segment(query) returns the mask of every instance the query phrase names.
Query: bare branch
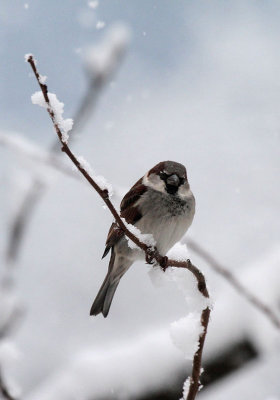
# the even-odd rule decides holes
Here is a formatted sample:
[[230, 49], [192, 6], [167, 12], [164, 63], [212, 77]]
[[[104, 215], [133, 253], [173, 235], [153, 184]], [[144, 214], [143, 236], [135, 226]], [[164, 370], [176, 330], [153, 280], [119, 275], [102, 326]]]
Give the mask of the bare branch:
[[[146, 262], [150, 264], [157, 262], [162, 268], [164, 270], [168, 267], [184, 268], [193, 273], [197, 281], [198, 290], [201, 292], [204, 297], [209, 298], [209, 296], [204, 276], [199, 269], [192, 264], [189, 259], [185, 262], [173, 260], [169, 260], [166, 256], [162, 256], [158, 253], [157, 249], [147, 245], [139, 240], [127, 227], [119, 215], [109, 198], [108, 190], [101, 188], [84, 168], [70, 149], [55, 119], [55, 112], [52, 107], [49, 100], [47, 85], [40, 83], [40, 76], [38, 72], [32, 55], [29, 55], [27, 61], [30, 65], [36, 77], [38, 83], [42, 91], [47, 106], [47, 110], [52, 120], [56, 132], [61, 144], [61, 150], [67, 154], [67, 155], [89, 183], [93, 187], [103, 200], [112, 214], [115, 220], [126, 236], [136, 244], [141, 249], [145, 252], [146, 258]], [[201, 323], [204, 329], [199, 339], [199, 347], [194, 356], [193, 363], [193, 368], [187, 400], [194, 400], [199, 388], [199, 380], [201, 368], [201, 363], [203, 348], [208, 326], [210, 312], [210, 308], [208, 307], [202, 311], [201, 319]]]
[[239, 281], [230, 271], [216, 260], [213, 255], [212, 255], [194, 240], [189, 239], [185, 241], [187, 242], [189, 248], [193, 250], [197, 254], [208, 263], [211, 268], [229, 282], [230, 285], [232, 286], [244, 297], [257, 309], [265, 315], [273, 324], [276, 328], [280, 329], [280, 320], [277, 314], [268, 306], [261, 301], [257, 296], [253, 294], [244, 286]]

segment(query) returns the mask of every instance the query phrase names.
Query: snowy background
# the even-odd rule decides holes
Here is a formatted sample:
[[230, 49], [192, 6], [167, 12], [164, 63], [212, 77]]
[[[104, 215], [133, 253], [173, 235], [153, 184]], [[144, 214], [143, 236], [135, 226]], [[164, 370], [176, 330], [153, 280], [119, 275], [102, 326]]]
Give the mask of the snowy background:
[[[187, 165], [190, 184], [197, 201], [196, 216], [188, 235], [210, 251], [276, 311], [280, 303], [279, 183], [280, 161], [280, 5], [278, 1], [210, 1], [100, 0], [99, 4], [83, 1], [3, 0], [0, 11], [0, 86], [0, 139], [19, 135], [45, 151], [56, 138], [47, 113], [31, 103], [31, 96], [38, 88], [29, 66], [24, 61], [24, 54], [32, 52], [38, 61], [40, 72], [48, 76], [49, 90], [65, 103], [64, 118], [74, 117], [88, 86], [89, 47], [100, 45], [113, 29], [122, 33], [122, 42], [128, 49], [118, 70], [109, 80], [98, 99], [89, 119], [77, 135], [73, 149], [88, 160], [97, 173], [104, 175], [116, 188], [116, 205], [127, 189], [157, 162], [170, 159]], [[16, 345], [17, 355], [0, 347], [0, 358], [6, 378], [21, 389], [22, 397], [29, 400], [110, 399], [152, 399], [175, 388], [179, 393], [191, 365], [171, 342], [169, 324], [190, 312], [181, 293], [171, 282], [156, 288], [145, 264], [136, 263], [122, 280], [107, 319], [89, 317], [89, 309], [105, 275], [108, 259], [101, 260], [107, 233], [113, 218], [87, 183], [44, 167], [35, 160], [4, 145], [0, 147], [1, 182], [0, 235], [1, 273], [10, 268], [15, 282], [15, 292], [23, 314], [9, 338]], [[280, 383], [277, 375], [280, 347], [279, 334], [269, 321], [237, 294], [196, 255], [190, 251], [191, 260], [205, 272], [214, 303], [204, 357], [209, 365], [242, 343], [248, 343], [254, 359], [211, 385], [199, 394], [201, 399], [280, 400]], [[11, 223], [26, 191], [36, 175], [48, 182], [48, 187], [37, 206], [28, 225], [16, 264], [7, 266], [5, 256]], [[108, 43], [107, 39], [93, 67], [97, 68]], [[179, 398], [171, 393], [169, 399]]]

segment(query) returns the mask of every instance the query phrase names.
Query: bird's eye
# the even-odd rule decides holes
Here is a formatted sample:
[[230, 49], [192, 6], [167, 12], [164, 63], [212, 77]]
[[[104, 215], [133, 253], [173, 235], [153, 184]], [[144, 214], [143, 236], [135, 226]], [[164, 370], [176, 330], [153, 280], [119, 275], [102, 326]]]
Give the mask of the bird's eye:
[[159, 177], [160, 175], [160, 179], [165, 180], [167, 179], [168, 175], [166, 173], [162, 172], [160, 172]]

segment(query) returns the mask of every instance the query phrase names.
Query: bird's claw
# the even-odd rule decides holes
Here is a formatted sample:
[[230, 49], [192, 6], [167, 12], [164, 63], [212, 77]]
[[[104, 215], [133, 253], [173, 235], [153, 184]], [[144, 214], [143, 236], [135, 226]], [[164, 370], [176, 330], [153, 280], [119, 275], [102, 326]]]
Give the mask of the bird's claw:
[[166, 256], [161, 256], [155, 251], [148, 249], [146, 252], [146, 263], [152, 265], [159, 265], [164, 272], [165, 272], [168, 266], [168, 257]]
[[155, 263], [154, 252], [150, 251], [147, 251], [146, 254], [146, 263], [152, 265], [150, 264], [154, 264]]
[[165, 272], [168, 266], [168, 258], [167, 256], [163, 256], [160, 261], [159, 263], [161, 268], [163, 271], [164, 272]]

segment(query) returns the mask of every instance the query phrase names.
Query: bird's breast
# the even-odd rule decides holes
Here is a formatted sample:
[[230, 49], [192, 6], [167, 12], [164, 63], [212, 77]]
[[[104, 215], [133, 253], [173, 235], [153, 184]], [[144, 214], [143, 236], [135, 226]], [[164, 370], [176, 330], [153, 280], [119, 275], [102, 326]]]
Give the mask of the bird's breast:
[[160, 254], [165, 255], [172, 246], [181, 239], [191, 224], [194, 216], [195, 208], [195, 201], [191, 192], [184, 200], [178, 196], [166, 195], [162, 193], [154, 191], [151, 191], [143, 196], [138, 206], [143, 216], [136, 224], [142, 233], [151, 233], [156, 241]]

